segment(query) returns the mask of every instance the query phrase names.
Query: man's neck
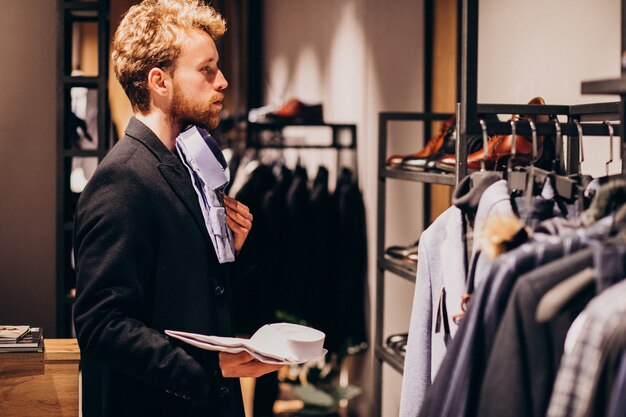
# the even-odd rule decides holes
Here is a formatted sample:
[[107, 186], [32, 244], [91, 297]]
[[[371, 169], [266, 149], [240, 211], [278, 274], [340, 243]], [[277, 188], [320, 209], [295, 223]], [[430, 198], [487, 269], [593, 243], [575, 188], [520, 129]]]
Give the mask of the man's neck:
[[159, 139], [169, 150], [173, 152], [175, 148], [176, 139], [180, 132], [180, 127], [166, 114], [158, 110], [153, 110], [152, 112], [144, 114], [138, 113], [135, 114], [136, 119], [143, 123], [154, 132]]

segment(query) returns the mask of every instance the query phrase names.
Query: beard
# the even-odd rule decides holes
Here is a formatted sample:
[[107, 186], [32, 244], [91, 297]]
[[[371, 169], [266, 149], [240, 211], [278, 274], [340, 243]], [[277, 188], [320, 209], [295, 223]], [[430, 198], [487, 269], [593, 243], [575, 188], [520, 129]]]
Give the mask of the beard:
[[218, 126], [220, 121], [219, 112], [211, 108], [211, 104], [219, 99], [215, 97], [206, 102], [194, 102], [185, 96], [177, 84], [174, 84], [174, 87], [170, 113], [172, 118], [181, 128], [181, 130], [187, 126], [192, 125], [198, 126], [209, 130], [214, 129]]

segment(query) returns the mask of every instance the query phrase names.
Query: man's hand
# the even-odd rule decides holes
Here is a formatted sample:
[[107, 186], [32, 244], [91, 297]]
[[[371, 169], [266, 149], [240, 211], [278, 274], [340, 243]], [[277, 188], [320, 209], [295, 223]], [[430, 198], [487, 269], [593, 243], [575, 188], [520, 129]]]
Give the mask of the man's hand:
[[226, 221], [229, 228], [233, 231], [235, 252], [239, 253], [248, 235], [252, 226], [253, 216], [247, 206], [224, 194], [224, 203], [226, 210], [227, 217]]
[[256, 378], [268, 373], [276, 371], [283, 367], [285, 365], [274, 365], [262, 363], [255, 359], [247, 352], [242, 352], [235, 354], [220, 352], [219, 355], [219, 362], [223, 377], [227, 378], [244, 377], [252, 377]]

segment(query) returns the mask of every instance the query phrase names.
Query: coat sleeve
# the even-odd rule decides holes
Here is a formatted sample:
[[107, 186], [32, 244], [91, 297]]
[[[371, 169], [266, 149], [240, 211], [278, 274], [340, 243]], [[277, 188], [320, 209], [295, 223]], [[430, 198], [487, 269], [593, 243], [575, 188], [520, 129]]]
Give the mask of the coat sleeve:
[[432, 320], [433, 314], [431, 277], [428, 253], [428, 246], [424, 243], [427, 239], [428, 232], [424, 232], [418, 246], [418, 263], [414, 296], [404, 368], [400, 408], [400, 417], [417, 417], [426, 392], [431, 384], [431, 372]]
[[200, 364], [181, 348], [172, 345], [166, 336], [146, 325], [146, 318], [141, 316], [148, 298], [157, 265], [156, 260], [158, 249], [158, 224], [151, 215], [153, 204], [149, 190], [135, 172], [123, 164], [104, 167], [94, 176], [82, 194], [76, 213], [74, 247], [76, 259], [77, 293], [74, 314], [74, 321], [81, 354], [111, 367], [122, 371], [156, 388], [200, 404], [206, 404], [210, 387], [209, 377]]

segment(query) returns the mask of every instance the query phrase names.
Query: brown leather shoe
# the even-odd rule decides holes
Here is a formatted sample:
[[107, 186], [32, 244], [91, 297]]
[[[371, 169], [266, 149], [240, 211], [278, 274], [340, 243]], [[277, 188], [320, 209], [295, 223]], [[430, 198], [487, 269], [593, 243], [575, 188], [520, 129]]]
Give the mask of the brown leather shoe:
[[454, 123], [454, 116], [443, 124], [439, 134], [431, 138], [427, 143], [423, 149], [415, 153], [407, 155], [394, 155], [387, 158], [387, 165], [391, 167], [400, 167], [406, 157], [415, 158], [425, 158], [434, 154], [440, 150], [444, 143], [446, 136], [450, 133]]
[[[483, 149], [470, 154], [467, 159], [467, 169], [470, 171], [476, 171], [481, 169], [481, 162], [484, 158], [485, 165], [485, 169], [490, 170], [501, 170], [505, 169], [512, 155], [512, 135], [495, 135], [488, 139], [487, 157], [485, 158]], [[516, 156], [515, 165], [528, 165], [532, 159], [532, 142], [531, 138], [517, 134], [515, 138], [516, 150]], [[449, 172], [455, 172], [456, 156], [453, 154], [448, 154], [440, 158], [436, 164], [437, 169]], [[521, 116], [513, 115], [510, 120], [532, 120], [536, 122], [547, 122], [550, 116], [544, 115], [525, 115]], [[544, 138], [541, 136], [537, 136], [537, 145], [538, 159], [543, 151], [543, 144]], [[545, 103], [542, 97], [536, 97], [529, 101], [528, 105], [544, 105]]]
[[323, 123], [323, 106], [319, 104], [308, 105], [296, 99], [291, 99], [277, 110], [271, 113], [267, 114], [268, 118], [284, 121], [304, 123], [308, 122], [311, 123]]

